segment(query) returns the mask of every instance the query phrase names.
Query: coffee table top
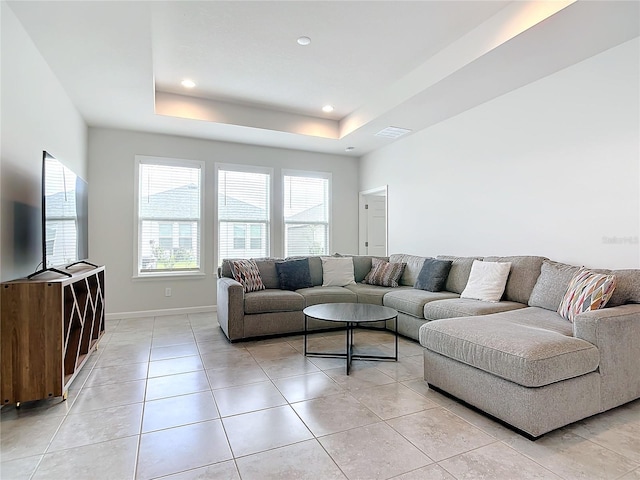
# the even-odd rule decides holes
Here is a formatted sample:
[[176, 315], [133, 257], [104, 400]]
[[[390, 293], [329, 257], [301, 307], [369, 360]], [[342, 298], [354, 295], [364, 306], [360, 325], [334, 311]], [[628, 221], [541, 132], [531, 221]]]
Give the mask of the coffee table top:
[[320, 304], [307, 307], [303, 310], [304, 314], [315, 319], [328, 321], [343, 322], [369, 322], [389, 320], [397, 317], [398, 312], [391, 308], [377, 305], [353, 303], [328, 303], [326, 304]]

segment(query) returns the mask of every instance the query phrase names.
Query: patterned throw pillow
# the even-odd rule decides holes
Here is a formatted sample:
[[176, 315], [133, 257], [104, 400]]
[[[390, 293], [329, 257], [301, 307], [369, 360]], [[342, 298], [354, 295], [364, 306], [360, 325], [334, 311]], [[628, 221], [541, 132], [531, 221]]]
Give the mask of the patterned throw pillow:
[[557, 311], [560, 315], [573, 323], [575, 317], [579, 314], [588, 311], [603, 308], [611, 297], [614, 291], [616, 284], [616, 279], [615, 275], [598, 274], [583, 268], [578, 271], [570, 282], [562, 301]]
[[407, 263], [391, 263], [373, 257], [372, 262], [372, 267], [370, 271], [361, 283], [389, 287], [398, 287], [400, 278], [401, 278]]
[[234, 279], [243, 285], [244, 293], [266, 289], [262, 281], [259, 270], [256, 263], [253, 259], [243, 259], [241, 260], [235, 260], [231, 261], [231, 267]]

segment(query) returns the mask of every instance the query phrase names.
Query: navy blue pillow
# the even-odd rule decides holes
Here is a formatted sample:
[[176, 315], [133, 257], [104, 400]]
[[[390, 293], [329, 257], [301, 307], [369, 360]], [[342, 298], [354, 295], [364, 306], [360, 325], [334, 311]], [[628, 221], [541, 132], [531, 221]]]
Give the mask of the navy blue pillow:
[[308, 288], [313, 286], [311, 279], [308, 258], [303, 259], [289, 260], [275, 263], [281, 289], [290, 290], [295, 290], [303, 288]]
[[451, 266], [453, 262], [448, 260], [430, 259], [426, 259], [415, 283], [414, 288], [424, 290], [435, 292], [441, 291], [444, 289]]

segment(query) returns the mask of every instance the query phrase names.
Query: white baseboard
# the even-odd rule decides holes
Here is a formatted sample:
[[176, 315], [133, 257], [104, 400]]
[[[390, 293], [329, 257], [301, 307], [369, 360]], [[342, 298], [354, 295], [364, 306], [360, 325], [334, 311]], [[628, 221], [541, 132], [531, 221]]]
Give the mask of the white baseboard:
[[106, 320], [113, 320], [127, 318], [135, 318], [150, 317], [168, 315], [179, 315], [200, 313], [217, 312], [217, 305], [212, 305], [210, 306], [190, 307], [174, 308], [155, 310], [138, 311], [130, 312], [108, 313], [104, 316]]

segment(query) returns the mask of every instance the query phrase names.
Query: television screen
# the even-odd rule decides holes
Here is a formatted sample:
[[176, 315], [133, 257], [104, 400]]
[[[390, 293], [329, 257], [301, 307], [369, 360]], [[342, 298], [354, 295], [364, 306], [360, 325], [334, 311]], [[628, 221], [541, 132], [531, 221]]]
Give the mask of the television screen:
[[49, 268], [57, 266], [64, 266], [88, 258], [88, 190], [87, 183], [80, 177], [48, 153], [44, 152], [43, 159], [43, 268]]

